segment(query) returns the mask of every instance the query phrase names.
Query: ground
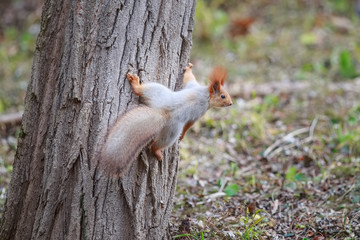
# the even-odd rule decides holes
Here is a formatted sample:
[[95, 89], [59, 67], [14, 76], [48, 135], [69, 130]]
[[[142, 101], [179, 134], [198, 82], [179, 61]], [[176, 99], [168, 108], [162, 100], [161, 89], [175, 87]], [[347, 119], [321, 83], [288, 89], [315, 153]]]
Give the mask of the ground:
[[356, 1], [246, 1], [242, 5], [235, 1], [198, 1], [192, 58], [195, 75], [205, 81], [212, 65], [225, 65], [229, 70], [227, 86], [236, 103], [230, 108], [210, 111], [189, 133], [181, 144], [181, 159], [178, 186], [172, 220], [174, 234], [184, 239], [358, 239], [360, 235], [360, 86], [359, 70], [360, 50], [359, 17], [356, 12]]
[[[197, 4], [191, 61], [194, 65], [194, 73], [200, 82], [204, 82], [214, 65], [221, 65], [229, 70], [226, 87], [234, 100], [234, 105], [228, 108], [211, 110], [193, 126], [180, 144], [181, 159], [173, 213], [170, 222], [171, 235], [178, 239], [360, 239], [360, 44], [360, 20], [356, 1], [331, 0], [327, 1], [283, 0], [235, 1], [216, 0], [210, 1], [198, 0]], [[22, 25], [0, 26], [0, 62], [5, 64], [0, 64], [0, 114], [21, 111], [27, 82], [30, 78], [31, 60], [37, 33], [39, 29], [39, 8], [28, 10], [28, 18]], [[10, 179], [16, 147], [16, 134], [19, 124], [15, 121], [0, 125], [0, 218], [2, 213], [7, 186]]]

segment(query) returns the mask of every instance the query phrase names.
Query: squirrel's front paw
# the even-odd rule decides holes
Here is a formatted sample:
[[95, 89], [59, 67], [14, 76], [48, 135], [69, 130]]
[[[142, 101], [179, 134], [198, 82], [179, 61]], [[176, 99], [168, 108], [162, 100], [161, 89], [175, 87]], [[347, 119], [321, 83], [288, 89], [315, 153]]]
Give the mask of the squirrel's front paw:
[[137, 74], [133, 74], [133, 75], [129, 73], [127, 74], [127, 78], [131, 84], [138, 85], [140, 85], [140, 81], [138, 76]]
[[127, 78], [129, 81], [134, 93], [139, 96], [141, 96], [143, 95], [142, 90], [143, 92], [143, 87], [144, 86], [140, 85], [140, 81], [138, 76], [136, 75], [138, 74], [133, 74], [133, 75], [129, 73], [127, 74]]
[[188, 66], [184, 68], [186, 69], [184, 70], [191, 70], [193, 66], [193, 64], [192, 63], [188, 63]]
[[133, 74], [128, 73], [127, 75], [127, 79], [131, 82], [139, 78], [138, 77], [136, 74], [131, 75]]

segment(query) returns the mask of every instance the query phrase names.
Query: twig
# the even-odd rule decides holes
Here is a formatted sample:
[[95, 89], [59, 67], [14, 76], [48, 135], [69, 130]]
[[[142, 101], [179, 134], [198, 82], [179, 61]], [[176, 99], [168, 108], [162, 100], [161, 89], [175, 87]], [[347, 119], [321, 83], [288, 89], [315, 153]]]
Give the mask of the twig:
[[[299, 145], [301, 145], [314, 140], [314, 132], [318, 122], [319, 118], [317, 116], [312, 122], [310, 126], [310, 127], [301, 128], [293, 131], [283, 137], [275, 142], [275, 143], [269, 146], [264, 152], [264, 157], [269, 158], [271, 158], [283, 151], [286, 150], [290, 149]], [[284, 146], [281, 146], [296, 136], [304, 133], [308, 132], [309, 136], [301, 141], [297, 141], [293, 143], [288, 144]]]
[[310, 142], [314, 139], [312, 137], [308, 137], [303, 140], [295, 143], [294, 143], [283, 146], [280, 147], [276, 149], [268, 155], [268, 158], [271, 158], [283, 151], [290, 149], [299, 145], [306, 144], [304, 143]]
[[355, 184], [351, 184], [353, 185], [341, 196], [337, 199], [338, 203], [340, 201], [347, 195], [352, 191], [355, 186]]
[[309, 132], [310, 127], [305, 127], [307, 128], [303, 128], [295, 130], [296, 131], [291, 132], [275, 142], [275, 143], [269, 146], [264, 152], [264, 157], [269, 157], [269, 154], [280, 145], [285, 142], [287, 142], [292, 138], [296, 136], [304, 133]]
[[227, 182], [227, 178], [224, 178], [222, 182], [221, 186], [218, 192], [223, 192], [223, 188], [224, 189]]
[[309, 137], [313, 137], [315, 129], [319, 119], [319, 117], [317, 117], [312, 121], [309, 132]]
[[[205, 196], [205, 199], [209, 202], [219, 197], [225, 196], [227, 194], [223, 192], [223, 190], [227, 182], [227, 180], [225, 177], [222, 182], [221, 186], [218, 192], [211, 194], [207, 196]], [[200, 202], [197, 204], [201, 204], [204, 202]]]
[[206, 199], [209, 201], [213, 200], [219, 197], [225, 196], [227, 194], [223, 192], [217, 192], [212, 194], [211, 194], [204, 197]]

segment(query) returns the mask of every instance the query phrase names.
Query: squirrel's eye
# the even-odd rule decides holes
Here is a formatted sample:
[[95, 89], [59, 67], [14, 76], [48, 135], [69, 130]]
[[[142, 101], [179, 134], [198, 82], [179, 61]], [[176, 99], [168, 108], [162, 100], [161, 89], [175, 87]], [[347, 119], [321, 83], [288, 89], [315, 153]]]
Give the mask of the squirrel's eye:
[[221, 97], [223, 100], [225, 97], [225, 95], [222, 94]]

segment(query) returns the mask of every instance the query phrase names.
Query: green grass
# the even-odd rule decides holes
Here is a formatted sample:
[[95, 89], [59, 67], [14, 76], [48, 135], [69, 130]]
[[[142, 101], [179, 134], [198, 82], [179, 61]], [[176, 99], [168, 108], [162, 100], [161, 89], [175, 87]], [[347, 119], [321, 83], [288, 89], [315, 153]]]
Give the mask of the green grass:
[[29, 31], [19, 32], [19, 30], [13, 27], [9, 27], [5, 29], [3, 41], [1, 39], [0, 50], [0, 86], [1, 84], [0, 93], [0, 113], [8, 111], [8, 109], [17, 109], [22, 108], [26, 89], [28, 82], [30, 81], [33, 52], [35, 48], [35, 42], [37, 33], [30, 33]]

